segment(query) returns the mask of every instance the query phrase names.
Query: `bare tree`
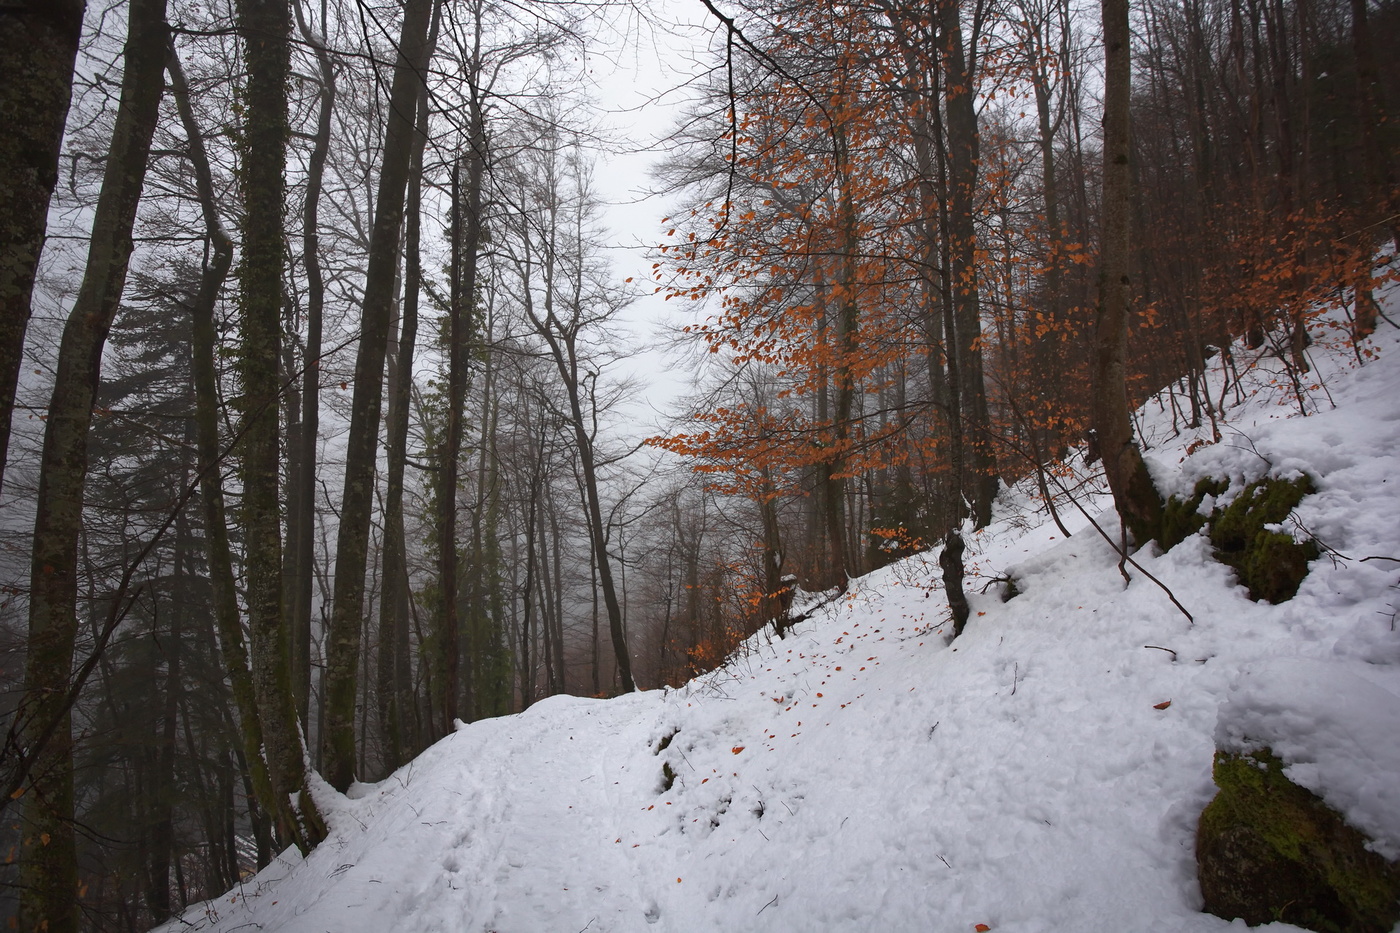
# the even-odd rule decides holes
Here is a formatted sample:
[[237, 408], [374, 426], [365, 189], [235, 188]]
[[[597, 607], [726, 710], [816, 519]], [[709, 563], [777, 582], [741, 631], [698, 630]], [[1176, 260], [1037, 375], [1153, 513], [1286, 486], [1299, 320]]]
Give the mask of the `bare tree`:
[[95, 215], [83, 282], [65, 326], [46, 426], [32, 550], [28, 648], [24, 694], [18, 713], [30, 780], [25, 790], [24, 836], [31, 841], [22, 861], [21, 927], [62, 932], [77, 930], [77, 869], [74, 830], [70, 677], [77, 629], [78, 540], [82, 524], [88, 438], [104, 345], [122, 296], [132, 247], [132, 229], [141, 195], [162, 92], [168, 37], [164, 0], [133, 0], [129, 7], [121, 98]]
[[339, 790], [347, 789], [355, 776], [355, 715], [369, 530], [373, 498], [385, 362], [403, 226], [405, 193], [414, 143], [417, 105], [430, 52], [427, 33], [435, 0], [407, 0], [390, 97], [366, 277], [336, 557], [335, 595], [327, 641], [325, 727], [322, 739], [326, 779]]
[[303, 741], [298, 729], [283, 605], [279, 479], [280, 456], [278, 402], [280, 396], [281, 322], [285, 249], [283, 208], [288, 120], [285, 87], [289, 66], [290, 11], [287, 0], [238, 0], [238, 24], [243, 36], [248, 77], [245, 94], [243, 154], [242, 330], [243, 424], [242, 431], [243, 513], [246, 541], [245, 573], [254, 683], [280, 834], [306, 852], [322, 838], [325, 830], [306, 785]]
[[620, 308], [620, 295], [606, 285], [591, 249], [589, 226], [595, 206], [588, 188], [587, 169], [575, 148], [563, 143], [549, 126], [543, 127], [533, 156], [535, 177], [522, 180], [521, 202], [514, 206], [517, 236], [513, 239], [511, 260], [520, 278], [520, 300], [532, 331], [543, 342], [565, 398], [563, 416], [574, 438], [586, 515], [622, 691], [635, 690], [622, 613], [601, 502], [598, 455], [596, 448], [596, 409], [589, 404], [589, 382], [598, 379], [597, 363], [588, 361], [584, 342], [592, 330], [605, 326]]
[[1126, 386], [1125, 364], [1129, 308], [1132, 295], [1130, 238], [1132, 187], [1130, 126], [1131, 56], [1128, 0], [1102, 0], [1105, 65], [1103, 218], [1101, 251], [1100, 286], [1094, 365], [1094, 423], [1106, 475], [1122, 522], [1140, 545], [1156, 537], [1161, 524], [1162, 502], [1135, 441]]

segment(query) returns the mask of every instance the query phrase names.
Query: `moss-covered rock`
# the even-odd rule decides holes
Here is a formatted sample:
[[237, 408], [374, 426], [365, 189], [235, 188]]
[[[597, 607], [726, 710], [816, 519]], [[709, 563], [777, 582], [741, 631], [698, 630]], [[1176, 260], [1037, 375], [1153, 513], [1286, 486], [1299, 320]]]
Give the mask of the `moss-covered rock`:
[[1321, 552], [1312, 540], [1297, 541], [1291, 536], [1275, 529], [1306, 496], [1316, 491], [1311, 479], [1304, 474], [1295, 479], [1265, 479], [1245, 487], [1229, 506], [1212, 511], [1208, 517], [1199, 513], [1206, 496], [1219, 496], [1228, 489], [1228, 482], [1207, 477], [1198, 481], [1191, 496], [1185, 499], [1169, 498], [1165, 504], [1158, 544], [1166, 551], [1206, 526], [1217, 559], [1235, 569], [1240, 582], [1248, 588], [1251, 598], [1277, 604], [1294, 597], [1311, 563]]
[[1208, 522], [1208, 517], [1199, 513], [1200, 506], [1207, 495], [1217, 496], [1225, 492], [1229, 482], [1206, 477], [1197, 482], [1191, 496], [1184, 500], [1173, 497], [1169, 498], [1164, 505], [1161, 532], [1157, 539], [1163, 550], [1169, 550], [1191, 535], [1199, 531]]
[[1280, 603], [1295, 596], [1311, 561], [1320, 555], [1319, 547], [1311, 540], [1295, 541], [1290, 535], [1270, 528], [1283, 522], [1304, 497], [1316, 491], [1310, 477], [1302, 475], [1294, 479], [1265, 479], [1247, 486], [1231, 504], [1211, 517], [1209, 534], [1219, 560], [1235, 569], [1241, 583], [1247, 587], [1252, 599]]
[[1251, 926], [1280, 920], [1321, 933], [1389, 933], [1400, 918], [1400, 867], [1366, 848], [1366, 838], [1309, 791], [1291, 782], [1283, 773], [1284, 763], [1267, 748], [1245, 754], [1217, 752], [1214, 767], [1215, 782], [1221, 790], [1201, 814], [1196, 841], [1198, 876], [1207, 911], [1228, 920], [1242, 918]]

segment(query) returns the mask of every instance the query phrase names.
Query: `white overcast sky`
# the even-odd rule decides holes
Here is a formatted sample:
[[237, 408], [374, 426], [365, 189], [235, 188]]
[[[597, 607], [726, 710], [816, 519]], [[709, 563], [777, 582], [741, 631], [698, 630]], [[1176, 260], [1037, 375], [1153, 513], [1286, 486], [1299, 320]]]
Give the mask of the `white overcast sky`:
[[613, 26], [594, 47], [587, 67], [595, 86], [593, 93], [619, 145], [599, 155], [595, 184], [608, 205], [606, 219], [613, 240], [612, 259], [618, 280], [631, 276], [645, 294], [627, 310], [624, 321], [640, 351], [626, 366], [641, 385], [627, 431], [641, 436], [656, 433], [674, 401], [687, 387], [686, 375], [661, 348], [665, 325], [678, 320], [673, 306], [650, 294], [652, 255], [665, 230], [661, 222], [675, 204], [674, 196], [654, 193], [653, 165], [663, 156], [664, 141], [676, 125], [680, 108], [690, 97], [689, 87], [710, 64], [716, 24], [699, 0], [646, 0], [643, 11], [619, 14]]

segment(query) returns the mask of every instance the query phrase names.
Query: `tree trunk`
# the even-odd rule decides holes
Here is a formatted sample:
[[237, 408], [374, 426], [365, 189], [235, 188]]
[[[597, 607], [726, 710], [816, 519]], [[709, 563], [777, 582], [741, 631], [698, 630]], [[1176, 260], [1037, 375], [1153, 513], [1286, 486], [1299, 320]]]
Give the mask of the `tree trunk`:
[[946, 596], [954, 625], [953, 632], [954, 639], [960, 636], [970, 615], [970, 607], [963, 587], [965, 571], [963, 559], [965, 544], [959, 533], [955, 530], [947, 535], [939, 559]]
[[481, 217], [482, 186], [484, 179], [486, 138], [480, 85], [480, 29], [469, 70], [471, 123], [465, 160], [466, 192], [461, 192], [462, 172], [460, 164], [453, 169], [452, 297], [449, 306], [448, 339], [448, 410], [443, 452], [440, 458], [440, 585], [444, 593], [440, 637], [444, 676], [442, 685], [443, 732], [450, 731], [457, 714], [457, 698], [460, 691], [460, 622], [458, 610], [457, 498], [471, 325], [476, 299], [477, 264], [482, 232]]
[[[121, 97], [93, 223], [86, 272], [63, 334], [44, 439], [32, 551], [28, 644], [24, 688], [18, 714], [24, 746], [32, 750], [22, 832], [31, 843], [21, 858], [20, 928], [27, 930], [72, 931], [77, 929], [77, 870], [73, 820], [73, 745], [67, 700], [77, 626], [77, 554], [87, 462], [87, 444], [103, 349], [123, 292], [132, 244], [132, 229], [141, 195], [162, 92], [168, 33], [164, 0], [132, 0], [129, 9]], [[41, 737], [52, 728], [46, 744]]]
[[1106, 475], [1121, 519], [1139, 545], [1155, 538], [1161, 525], [1162, 503], [1134, 438], [1125, 377], [1128, 310], [1131, 294], [1130, 261], [1131, 181], [1130, 110], [1130, 37], [1128, 0], [1102, 0], [1105, 64], [1103, 220], [1099, 299], [1094, 354], [1093, 420]]
[[[149, 851], [146, 902], [153, 919], [158, 922], [168, 919], [171, 913], [170, 884], [174, 844], [175, 757], [177, 748], [179, 701], [183, 692], [181, 676], [181, 650], [183, 637], [183, 617], [191, 603], [187, 591], [187, 565], [190, 537], [187, 519], [183, 513], [177, 518], [173, 560], [172, 589], [167, 610], [169, 625], [167, 638], [158, 644], [167, 664], [162, 701], [161, 731], [148, 793], [151, 801], [151, 816], [148, 841]], [[190, 478], [190, 465], [187, 458], [182, 466], [179, 488], [187, 488]], [[186, 436], [186, 451], [192, 438]]]
[[276, 811], [275, 798], [262, 749], [262, 728], [240, 619], [219, 467], [221, 456], [218, 430], [219, 404], [215, 358], [216, 341], [215, 306], [233, 259], [233, 243], [218, 217], [210, 165], [190, 102], [189, 89], [179, 61], [172, 50], [168, 65], [173, 95], [188, 141], [188, 155], [195, 172], [197, 190], [211, 247], [211, 256], [202, 273], [192, 312], [191, 372], [195, 404], [195, 434], [213, 613], [224, 665], [238, 712], [239, 736], [257, 804], [269, 813]]
[[[388, 369], [387, 456], [383, 553], [376, 686], [377, 707], [384, 769], [389, 773], [403, 763], [405, 747], [403, 690], [399, 652], [407, 653], [407, 632], [409, 624], [409, 592], [403, 506], [410, 396], [418, 326], [418, 303], [421, 284], [420, 232], [424, 149], [428, 126], [428, 99], [425, 87], [420, 87], [415, 120], [416, 132], [410, 157], [405, 226], [405, 269], [398, 350], [390, 356]], [[429, 47], [435, 42], [438, 19], [435, 14], [430, 29]]]
[[950, 268], [955, 327], [958, 386], [964, 431], [965, 470], [964, 490], [972, 494], [973, 519], [979, 529], [990, 522], [992, 505], [998, 490], [995, 453], [992, 447], [982, 359], [979, 286], [976, 257], [975, 198], [978, 172], [979, 144], [974, 87], [974, 66], [965, 53], [960, 15], [962, 6], [952, 0], [943, 0], [941, 22], [946, 70], [944, 89], [947, 116]]
[[[580, 402], [576, 363], [570, 380], [568, 372], [564, 373], [585, 491], [587, 512], [593, 544], [597, 557], [599, 579], [608, 616], [611, 636], [618, 667], [618, 678], [623, 692], [633, 692], [636, 688], [632, 675], [630, 657], [623, 628], [621, 607], [614, 582], [610, 558], [606, 550], [607, 542], [606, 529], [602, 515], [598, 482], [592, 441], [587, 432]], [[556, 361], [564, 370], [557, 344], [555, 349]], [[569, 340], [569, 357], [574, 357], [573, 343]]]
[[354, 724], [366, 571], [384, 369], [405, 208], [404, 198], [415, 136], [415, 117], [425, 69], [431, 54], [426, 37], [434, 0], [408, 0], [392, 85], [367, 266], [339, 528], [332, 614], [327, 635], [325, 702], [326, 727], [322, 737], [325, 778], [342, 793], [353, 781], [356, 762]]
[[275, 804], [273, 812], [283, 839], [308, 852], [324, 835], [324, 826], [306, 788], [303, 741], [298, 729], [289, 658], [289, 638], [282, 606], [278, 403], [284, 258], [283, 219], [285, 156], [288, 133], [286, 86], [289, 70], [289, 0], [237, 0], [238, 26], [244, 38], [248, 78], [244, 99], [243, 174], [244, 221], [241, 278], [243, 314], [241, 360], [244, 393], [242, 419], [243, 518], [246, 542], [245, 574], [254, 685]]
[[75, 58], [81, 35], [86, 0], [21, 0], [7, 5], [0, 19], [0, 121], [6, 130], [0, 134], [0, 487], [3, 483], [10, 428], [37, 265], [44, 241], [49, 202], [57, 180], [61, 142], [70, 99]]
[[284, 582], [287, 602], [292, 687], [298, 715], [303, 725], [310, 721], [311, 647], [311, 625], [319, 428], [319, 404], [325, 287], [319, 251], [319, 207], [336, 95], [335, 76], [328, 50], [304, 23], [298, 1], [296, 9], [300, 33], [316, 54], [320, 81], [316, 127], [306, 174], [302, 229], [302, 257], [307, 281], [306, 340], [302, 359], [300, 436], [294, 440], [299, 468], [288, 477], [286, 578]]

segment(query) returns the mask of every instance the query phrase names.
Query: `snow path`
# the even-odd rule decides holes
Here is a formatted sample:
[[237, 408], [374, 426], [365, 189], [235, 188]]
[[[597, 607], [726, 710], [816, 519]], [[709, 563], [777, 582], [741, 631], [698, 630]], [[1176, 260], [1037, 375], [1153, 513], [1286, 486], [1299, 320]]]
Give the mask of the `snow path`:
[[[1210, 766], [1218, 740], [1236, 748], [1267, 741], [1288, 757], [1290, 772], [1382, 842], [1400, 843], [1400, 592], [1400, 334], [1388, 326], [1374, 339], [1382, 358], [1352, 372], [1344, 354], [1311, 350], [1338, 408], [1297, 420], [1265, 390], [1234, 413], [1248, 427], [1187, 459], [1190, 432], [1169, 439], [1150, 402], [1143, 415], [1158, 441], [1149, 454], [1165, 489], [1187, 491], [1199, 475], [1231, 476], [1238, 487], [1264, 474], [1307, 470], [1319, 488], [1288, 520], [1334, 550], [1314, 562], [1295, 599], [1276, 607], [1252, 602], [1199, 535], [1162, 554], [1150, 546], [1135, 555], [1196, 617], [1192, 624], [1140, 572], [1125, 586], [1113, 551], [1077, 511], [1063, 510], [1072, 538], [1035, 521], [1034, 499], [1008, 492], [998, 521], [968, 541], [972, 618], [963, 636], [949, 645], [935, 555], [920, 555], [853, 582], [852, 591], [781, 640], [761, 632], [723, 667], [684, 686], [605, 701], [555, 696], [518, 715], [464, 725], [382, 783], [318, 793], [333, 833], [305, 862], [290, 853], [238, 890], [194, 908], [164, 929], [309, 933], [685, 933], [753, 930], [780, 933], [968, 933], [982, 923], [997, 933], [1213, 933], [1242, 928], [1201, 912], [1193, 852], [1196, 819], [1214, 792]], [[1084, 508], [1112, 533], [1117, 524], [1103, 496], [1084, 494]], [[1021, 595], [1003, 604], [997, 580], [1013, 574]]]

